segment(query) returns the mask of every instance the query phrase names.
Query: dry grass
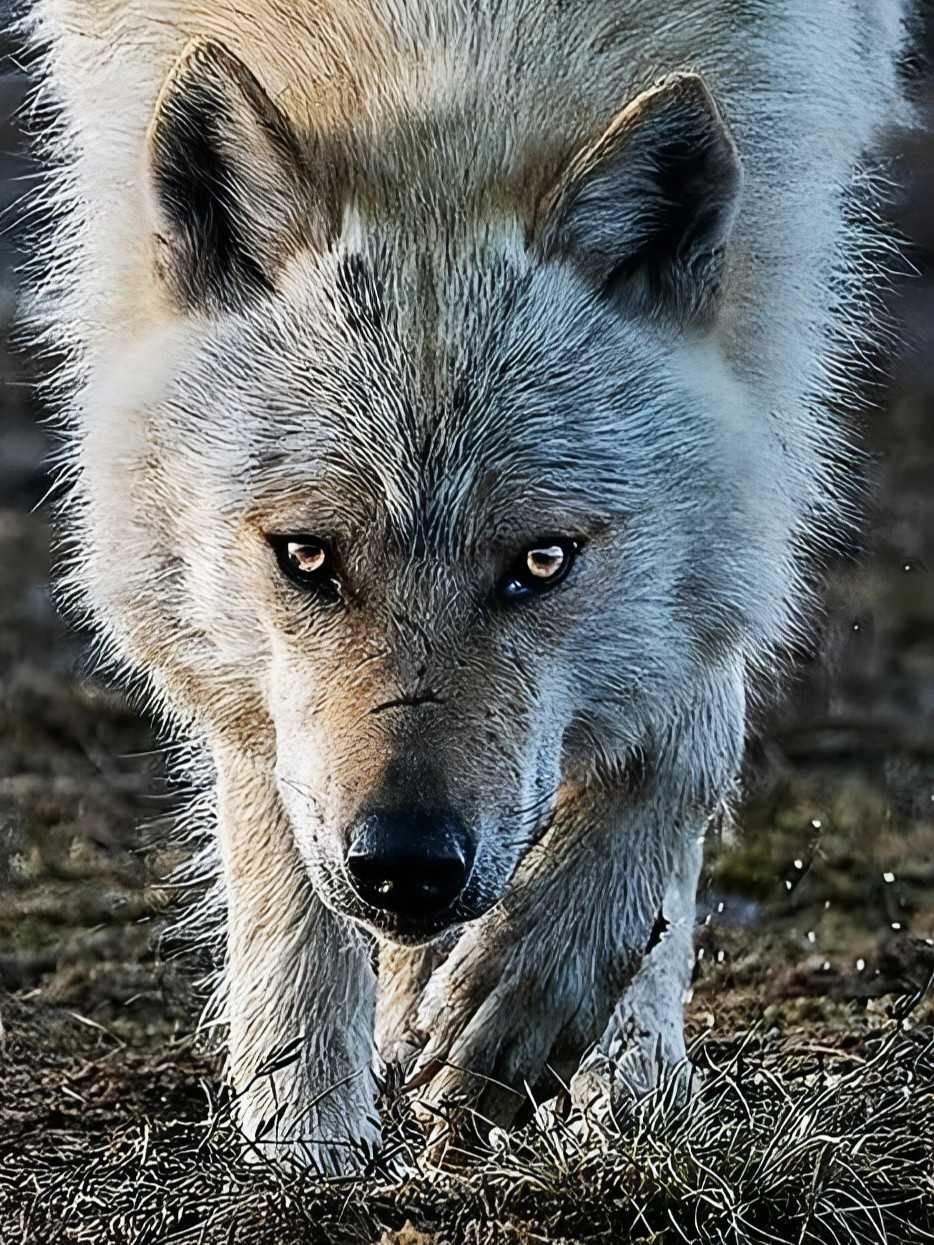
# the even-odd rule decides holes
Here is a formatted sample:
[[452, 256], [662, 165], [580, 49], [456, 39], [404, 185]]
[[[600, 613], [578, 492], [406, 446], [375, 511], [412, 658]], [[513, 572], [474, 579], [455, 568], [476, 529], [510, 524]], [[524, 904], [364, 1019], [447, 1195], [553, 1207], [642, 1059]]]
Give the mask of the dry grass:
[[688, 1104], [672, 1092], [656, 1094], [614, 1116], [533, 1124], [511, 1134], [496, 1132], [474, 1150], [449, 1151], [440, 1164], [419, 1151], [416, 1135], [398, 1102], [388, 1152], [408, 1173], [400, 1178], [377, 1166], [366, 1179], [323, 1182], [307, 1171], [286, 1176], [268, 1164], [244, 1164], [208, 1062], [185, 1043], [153, 1056], [121, 1046], [75, 1022], [48, 1032], [48, 1022], [22, 1004], [8, 1012], [7, 1048], [0, 1088], [0, 1241], [30, 1243], [264, 1245], [323, 1242], [359, 1245], [485, 1245], [489, 1242], [686, 1243], [693, 1245], [859, 1245], [934, 1242], [934, 1032], [896, 1012], [885, 1027], [856, 1036], [839, 1032], [781, 1037], [755, 1035], [700, 1043], [692, 1054], [703, 1084]]

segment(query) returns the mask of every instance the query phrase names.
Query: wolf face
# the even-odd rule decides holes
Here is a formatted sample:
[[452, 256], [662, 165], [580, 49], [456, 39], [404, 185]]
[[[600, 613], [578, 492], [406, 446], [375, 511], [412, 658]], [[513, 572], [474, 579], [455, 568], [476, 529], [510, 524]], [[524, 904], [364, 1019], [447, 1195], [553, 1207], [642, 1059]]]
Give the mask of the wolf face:
[[[328, 140], [298, 136], [241, 64], [212, 44], [189, 49], [165, 87], [149, 135], [155, 261], [171, 303], [187, 325], [167, 399], [150, 413], [149, 439], [160, 446], [164, 513], [153, 525], [140, 515], [130, 593], [160, 596], [160, 617], [181, 619], [198, 641], [198, 659], [165, 675], [215, 736], [234, 735], [267, 755], [305, 865], [327, 905], [400, 942], [420, 942], [495, 905], [529, 847], [545, 834], [568, 783], [616, 790], [645, 779], [661, 739], [677, 720], [707, 712], [699, 691], [712, 667], [739, 649], [748, 620], [741, 563], [776, 507], [748, 437], [740, 452], [734, 435], [746, 399], [707, 342], [717, 311], [723, 254], [740, 191], [740, 168], [725, 125], [699, 78], [681, 75], [627, 105], [603, 136], [580, 151], [543, 155], [541, 171], [457, 192], [443, 135], [428, 150], [412, 119], [364, 159], [353, 136]], [[716, 731], [697, 732], [698, 792], [723, 762]]]

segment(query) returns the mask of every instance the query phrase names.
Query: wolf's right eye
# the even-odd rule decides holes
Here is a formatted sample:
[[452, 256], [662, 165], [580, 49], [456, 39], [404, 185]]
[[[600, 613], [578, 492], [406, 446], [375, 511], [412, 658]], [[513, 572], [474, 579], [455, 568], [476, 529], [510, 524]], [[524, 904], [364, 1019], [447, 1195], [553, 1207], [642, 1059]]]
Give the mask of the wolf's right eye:
[[502, 582], [499, 589], [500, 596], [507, 601], [517, 601], [540, 595], [545, 591], [558, 585], [566, 578], [580, 549], [580, 542], [567, 537], [551, 537], [529, 547], [518, 557]]
[[334, 569], [332, 556], [326, 543], [320, 539], [308, 536], [271, 536], [269, 540], [277, 558], [281, 571], [294, 582], [304, 587], [320, 590], [331, 596], [338, 595], [338, 580]]

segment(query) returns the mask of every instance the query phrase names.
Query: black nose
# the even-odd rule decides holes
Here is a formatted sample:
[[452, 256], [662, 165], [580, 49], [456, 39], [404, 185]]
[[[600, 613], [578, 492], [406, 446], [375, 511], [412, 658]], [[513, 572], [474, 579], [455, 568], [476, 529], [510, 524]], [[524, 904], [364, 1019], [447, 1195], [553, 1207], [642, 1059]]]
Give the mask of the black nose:
[[464, 888], [472, 865], [473, 851], [470, 835], [459, 820], [451, 814], [404, 810], [377, 811], [365, 818], [347, 856], [347, 865], [354, 888], [368, 905], [409, 918], [432, 917], [449, 907]]

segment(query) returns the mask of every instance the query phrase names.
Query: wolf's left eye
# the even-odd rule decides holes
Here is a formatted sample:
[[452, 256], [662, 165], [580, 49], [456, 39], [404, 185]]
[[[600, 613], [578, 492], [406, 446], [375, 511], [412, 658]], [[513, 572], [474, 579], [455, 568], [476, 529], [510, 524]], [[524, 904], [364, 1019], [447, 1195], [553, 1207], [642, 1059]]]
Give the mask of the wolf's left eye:
[[527, 549], [516, 559], [500, 587], [500, 595], [508, 600], [518, 600], [537, 595], [557, 585], [565, 579], [571, 568], [580, 547], [578, 541], [563, 537], [549, 537]]
[[300, 536], [273, 536], [268, 538], [276, 555], [281, 570], [288, 578], [302, 586], [322, 590], [331, 595], [337, 594], [338, 585], [331, 554], [325, 542], [312, 537]]

